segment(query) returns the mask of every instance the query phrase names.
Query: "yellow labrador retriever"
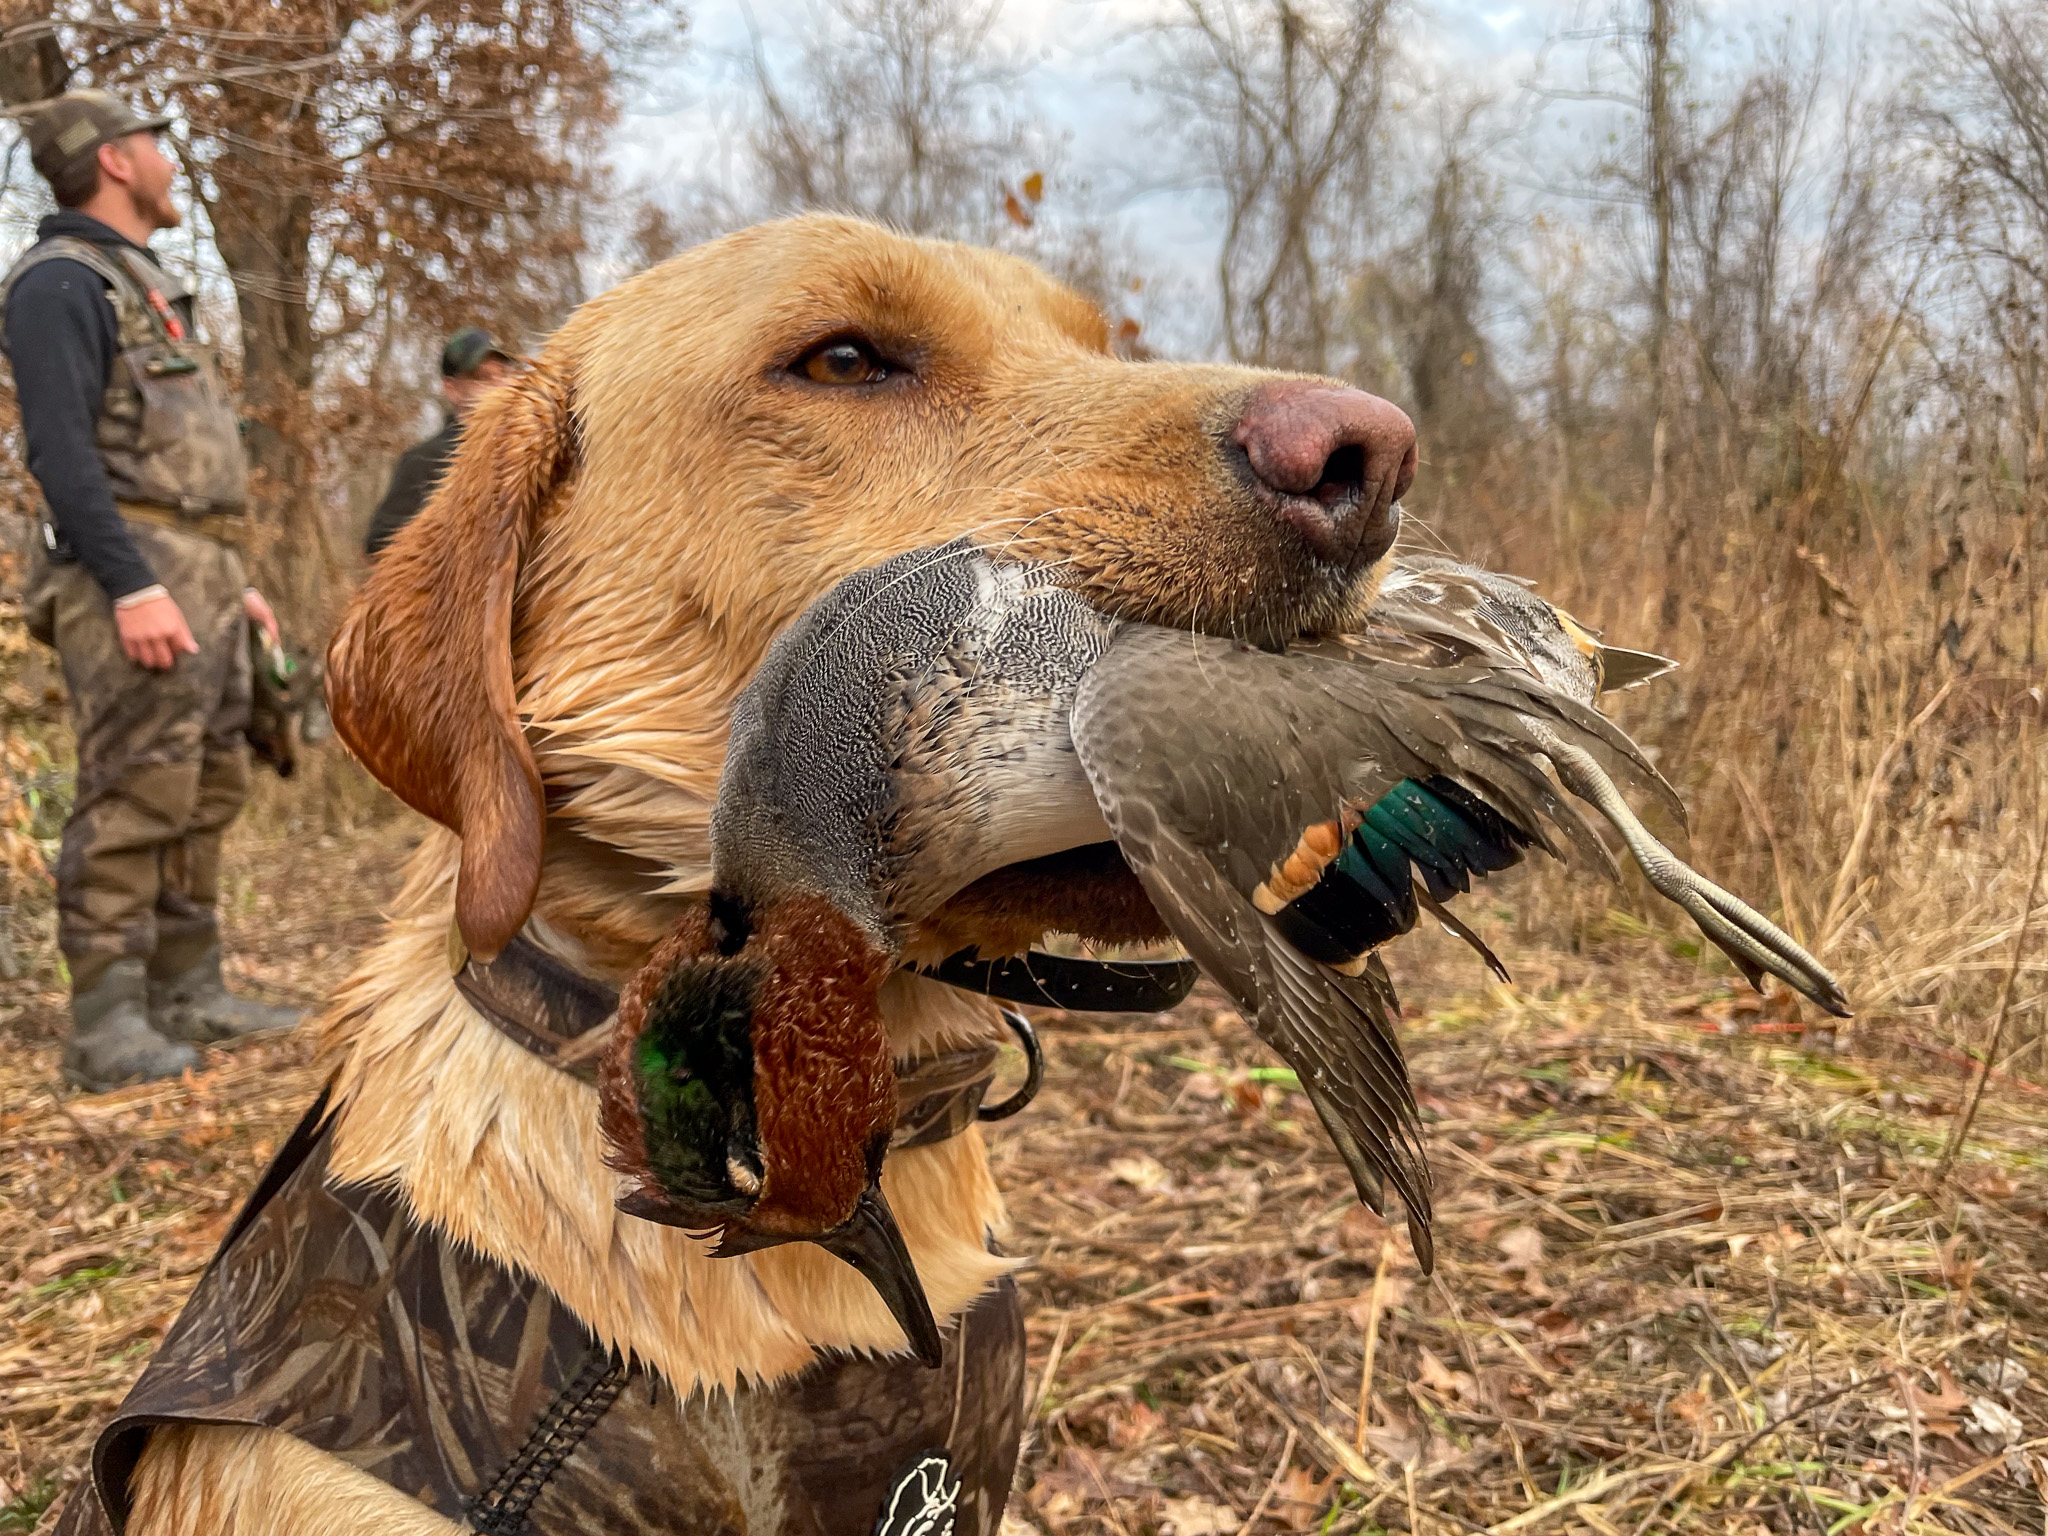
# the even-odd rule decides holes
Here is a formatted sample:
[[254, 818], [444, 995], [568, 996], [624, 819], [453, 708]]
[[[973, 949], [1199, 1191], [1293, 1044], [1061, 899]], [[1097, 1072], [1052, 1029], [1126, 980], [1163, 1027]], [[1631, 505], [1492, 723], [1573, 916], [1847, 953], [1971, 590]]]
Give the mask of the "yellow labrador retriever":
[[[391, 922], [325, 1017], [323, 1047], [332, 1070], [326, 1184], [373, 1188], [459, 1260], [531, 1280], [552, 1304], [680, 1403], [713, 1404], [797, 1378], [822, 1357], [900, 1358], [905, 1337], [861, 1275], [809, 1244], [720, 1259], [687, 1234], [618, 1213], [589, 1084], [493, 1026], [451, 976], [521, 937], [570, 971], [615, 985], [636, 969], [701, 888], [730, 705], [779, 629], [839, 578], [903, 550], [968, 536], [1060, 562], [1076, 587], [1113, 612], [1258, 639], [1340, 621], [1368, 599], [1414, 465], [1414, 431], [1389, 404], [1332, 382], [1222, 367], [1119, 361], [1096, 308], [1019, 259], [815, 216], [754, 228], [687, 252], [584, 305], [525, 374], [480, 405], [445, 486], [379, 562], [334, 644], [328, 681], [337, 724], [376, 777], [441, 825], [419, 851]], [[148, 1536], [547, 1529], [529, 1507], [463, 1524], [364, 1464], [258, 1422], [229, 1403], [206, 1414], [148, 1420], [98, 1470], [120, 1506], [100, 1518]], [[942, 1322], [974, 1307], [1014, 1263], [993, 1250], [1005, 1218], [972, 1126], [890, 1155], [885, 1184], [925, 1289]], [[898, 1054], [906, 1060], [989, 1038], [999, 1026], [987, 1000], [904, 974], [884, 994]], [[649, 1530], [812, 1530], [736, 1507], [647, 1522]], [[933, 948], [1001, 926], [966, 912]], [[957, 1528], [994, 1531], [1001, 1492]]]

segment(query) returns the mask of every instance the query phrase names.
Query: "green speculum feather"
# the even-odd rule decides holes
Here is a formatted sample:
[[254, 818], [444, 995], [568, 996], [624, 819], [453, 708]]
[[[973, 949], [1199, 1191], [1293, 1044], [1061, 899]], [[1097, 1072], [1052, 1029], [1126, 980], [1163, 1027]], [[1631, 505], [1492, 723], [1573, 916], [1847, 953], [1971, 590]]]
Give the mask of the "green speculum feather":
[[1470, 880], [1517, 864], [1534, 838], [1455, 781], [1435, 775], [1426, 781], [1403, 780], [1371, 806], [1346, 846], [1324, 871], [1318, 883], [1276, 916], [1281, 931], [1302, 953], [1328, 964], [1341, 964], [1411, 929], [1417, 918], [1416, 877], [1438, 902], [1470, 889]]
[[686, 961], [665, 977], [650, 1004], [644, 1029], [633, 1044], [631, 1060], [649, 1165], [661, 1187], [678, 1198], [702, 1204], [718, 1204], [742, 1198], [728, 1176], [728, 1161], [733, 1145], [752, 1147], [756, 1140], [751, 1027], [756, 989], [753, 968], [718, 960]]

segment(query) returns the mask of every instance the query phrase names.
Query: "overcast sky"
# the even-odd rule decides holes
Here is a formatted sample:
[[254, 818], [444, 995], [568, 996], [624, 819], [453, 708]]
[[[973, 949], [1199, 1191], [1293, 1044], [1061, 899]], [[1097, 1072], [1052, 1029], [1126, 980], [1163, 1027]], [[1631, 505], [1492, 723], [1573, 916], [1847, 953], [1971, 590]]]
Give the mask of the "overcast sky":
[[[1174, 295], [1175, 314], [1147, 316], [1147, 333], [1179, 353], [1202, 352], [1215, 346], [1214, 315], [1205, 312], [1218, 235], [1217, 200], [1179, 174], [1158, 99], [1145, 91], [1145, 23], [1179, 9], [1171, 0], [1010, 0], [1001, 13], [996, 36], [1025, 65], [1028, 104], [1064, 141], [1065, 175], [1085, 181], [1090, 212], [1113, 223], [1162, 293]], [[1493, 100], [1507, 139], [1495, 159], [1517, 219], [1555, 202], [1576, 165], [1591, 160], [1617, 125], [1615, 109], [1595, 103], [1540, 99], [1532, 86], [1579, 87], [1612, 51], [1582, 38], [1612, 23], [1614, 0], [1435, 0], [1407, 8], [1395, 122], [1414, 121], [1420, 143], [1440, 102], [1481, 92]], [[663, 188], [695, 177], [727, 182], [727, 151], [742, 127], [746, 61], [756, 36], [771, 60], [788, 60], [823, 0], [707, 0], [693, 9], [689, 44], [681, 56], [636, 85], [615, 137], [614, 166], [622, 183]], [[1820, 28], [1843, 57], [1865, 57], [1871, 72], [1897, 65], [1901, 44], [1926, 0], [1860, 0], [1817, 5], [1790, 0], [1702, 0], [1694, 6], [1693, 79], [1702, 89], [1795, 14], [1807, 29]]]

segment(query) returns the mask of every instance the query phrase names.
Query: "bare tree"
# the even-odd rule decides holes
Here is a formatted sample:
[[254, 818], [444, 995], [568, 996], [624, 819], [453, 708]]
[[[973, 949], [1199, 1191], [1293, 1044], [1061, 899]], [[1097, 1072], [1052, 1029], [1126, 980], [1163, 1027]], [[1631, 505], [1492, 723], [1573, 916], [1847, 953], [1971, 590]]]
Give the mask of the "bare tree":
[[854, 214], [911, 232], [998, 246], [1028, 256], [1098, 302], [1123, 350], [1134, 350], [1140, 327], [1131, 302], [1143, 286], [1126, 247], [1089, 206], [1087, 187], [1061, 175], [1059, 146], [1024, 103], [1024, 73], [996, 38], [1001, 0], [828, 0], [792, 58], [780, 59], [758, 38], [751, 57], [752, 126], [740, 148], [737, 185], [665, 188], [647, 200], [629, 253], [643, 261], [693, 238], [765, 217], [815, 209]]
[[1977, 325], [1999, 359], [2024, 430], [2039, 432], [2048, 413], [2048, 196], [2048, 7], [2041, 0], [1948, 0], [1937, 40], [1936, 63], [1916, 115], [1945, 173], [1946, 234], [1956, 261], [1952, 277], [1971, 294]]
[[1394, 53], [1389, 0], [1185, 0], [1186, 16], [1163, 35], [1166, 58], [1161, 78], [1182, 133], [1192, 141], [1198, 172], [1223, 195], [1226, 222], [1217, 271], [1226, 347], [1239, 361], [1325, 372], [1345, 366], [1338, 347], [1349, 286], [1385, 221], [1378, 151], [1386, 86]]
[[1020, 72], [992, 40], [1001, 0], [833, 0], [810, 30], [793, 69], [777, 70], [757, 42], [753, 61], [760, 120], [752, 138], [752, 166], [772, 210], [826, 209], [859, 214], [914, 233], [984, 238], [999, 231], [1006, 180], [1026, 175], [1038, 144], [1016, 107]]
[[1363, 266], [1352, 282], [1356, 305], [1348, 319], [1348, 373], [1356, 382], [1398, 399], [1415, 417], [1428, 447], [1432, 482], [1441, 490], [1450, 462], [1485, 452], [1500, 441], [1514, 420], [1508, 390], [1496, 367], [1495, 346], [1485, 318], [1491, 272], [1497, 261], [1498, 178], [1488, 167], [1490, 102], [1479, 98], [1447, 109], [1434, 146], [1418, 166], [1420, 185], [1413, 197], [1382, 196], [1395, 215], [1381, 220], [1391, 241], [1396, 225], [1407, 230], [1405, 237]]
[[1949, 286], [1969, 298], [1969, 343], [2003, 385], [2004, 406], [1991, 430], [2017, 471], [2012, 491], [2022, 530], [2020, 542], [2028, 609], [2025, 659], [2030, 670], [2038, 663], [2035, 566], [2039, 527], [2048, 523], [2048, 5], [2039, 0], [1946, 0], [1929, 85], [1916, 114], [1946, 174], [1942, 207], [1953, 264]]
[[[1884, 313], [1891, 225], [1911, 222], [1885, 194], [1894, 132], [1886, 132], [1890, 103], [1863, 97], [1863, 61], [1834, 47], [1823, 24], [1792, 21], [1758, 37], [1747, 60], [1687, 86], [1685, 16], [1675, 11], [1662, 19], [1648, 0], [1642, 10], [1618, 13], [1614, 27], [1579, 36], [1627, 62], [1626, 88], [1565, 93], [1627, 109], [1631, 128], [1579, 188], [1604, 210], [1597, 218], [1630, 234], [1635, 260], [1614, 298], [1629, 316], [1641, 389], [1625, 430], [1647, 450], [1644, 539], [1670, 556], [1689, 535], [1690, 518], [1674, 508], [1673, 487], [1682, 462], [1711, 472], [1715, 496], [1789, 497], [1801, 494], [1804, 476], [1842, 448], [1836, 414], [1852, 405], [1839, 396], [1872, 315]], [[1668, 559], [1664, 611], [1674, 613], [1679, 587]]]
[[[1832, 124], [1823, 124], [1823, 103], [1830, 90], [1822, 58], [1781, 37], [1767, 56], [1713, 107], [1690, 113], [1685, 149], [1674, 170], [1679, 245], [1685, 269], [1681, 303], [1688, 354], [1692, 451], [1712, 457], [1724, 482], [1795, 491], [1806, 474], [1806, 446], [1832, 433], [1847, 356], [1870, 312], [1872, 283], [1886, 246], [1879, 165], [1883, 150], [1882, 116], [1849, 92]], [[1791, 421], [1803, 432], [1780, 430]]]
[[1464, 109], [1445, 133], [1440, 156], [1430, 180], [1426, 218], [1408, 265], [1421, 276], [1421, 291], [1406, 305], [1410, 318], [1406, 370], [1418, 419], [1429, 424], [1435, 441], [1453, 449], [1476, 447], [1502, 427], [1509, 414], [1503, 386], [1495, 367], [1493, 343], [1482, 322], [1495, 189], [1474, 130], [1486, 104], [1477, 101]]
[[1669, 336], [1673, 210], [1672, 181], [1675, 141], [1671, 88], [1679, 68], [1674, 52], [1674, 0], [1645, 0], [1644, 55], [1644, 160], [1653, 235], [1653, 257], [1650, 297], [1649, 365], [1652, 431], [1648, 515], [1652, 525], [1663, 518], [1669, 460], [1666, 348]]
[[2038, 0], [1948, 0], [1943, 8], [1942, 51], [1919, 115], [1943, 153], [1951, 175], [1968, 194], [1955, 207], [1968, 251], [2021, 271], [2031, 284], [2048, 290], [2048, 5]]
[[15, 108], [59, 93], [64, 89], [71, 72], [46, 7], [31, 0], [15, 0], [0, 8], [0, 104]]

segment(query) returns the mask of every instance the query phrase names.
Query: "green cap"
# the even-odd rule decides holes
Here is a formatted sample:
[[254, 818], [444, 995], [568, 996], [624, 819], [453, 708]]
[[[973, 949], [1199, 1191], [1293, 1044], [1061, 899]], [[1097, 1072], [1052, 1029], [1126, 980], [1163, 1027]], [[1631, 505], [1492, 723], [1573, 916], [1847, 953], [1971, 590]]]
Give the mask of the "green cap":
[[35, 169], [48, 181], [93, 155], [99, 146], [138, 132], [161, 130], [173, 120], [165, 116], [145, 117], [110, 93], [95, 89], [68, 92], [53, 98], [27, 116], [25, 129]]
[[513, 355], [499, 346], [486, 331], [478, 327], [466, 327], [453, 334], [446, 343], [442, 357], [441, 370], [444, 377], [468, 377], [489, 357], [509, 362], [514, 361]]

